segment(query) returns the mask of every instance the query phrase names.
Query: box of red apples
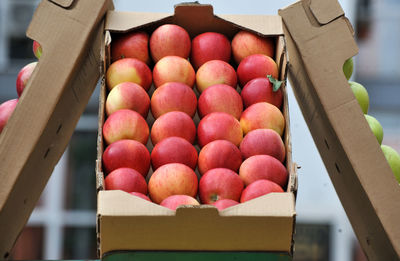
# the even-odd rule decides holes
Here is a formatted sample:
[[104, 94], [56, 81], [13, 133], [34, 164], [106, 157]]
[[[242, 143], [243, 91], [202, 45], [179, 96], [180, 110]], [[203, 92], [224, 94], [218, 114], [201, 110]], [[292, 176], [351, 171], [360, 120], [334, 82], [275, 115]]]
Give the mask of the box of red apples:
[[286, 89], [286, 51], [281, 17], [275, 16], [214, 15], [212, 5], [183, 4], [175, 6], [174, 15], [108, 11], [106, 19], [104, 43], [104, 77], [100, 97], [97, 175], [98, 197], [98, 232], [100, 257], [111, 251], [124, 250], [252, 251], [270, 251], [291, 253], [295, 219], [296, 165], [292, 162], [288, 105]]

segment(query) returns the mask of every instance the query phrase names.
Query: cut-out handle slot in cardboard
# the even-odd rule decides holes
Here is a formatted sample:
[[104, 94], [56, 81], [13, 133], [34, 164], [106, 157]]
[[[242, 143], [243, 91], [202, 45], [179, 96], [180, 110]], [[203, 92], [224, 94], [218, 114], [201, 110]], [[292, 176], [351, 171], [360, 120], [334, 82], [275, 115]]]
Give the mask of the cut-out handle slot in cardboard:
[[62, 7], [67, 8], [71, 7], [75, 0], [49, 0], [49, 1], [54, 3]]

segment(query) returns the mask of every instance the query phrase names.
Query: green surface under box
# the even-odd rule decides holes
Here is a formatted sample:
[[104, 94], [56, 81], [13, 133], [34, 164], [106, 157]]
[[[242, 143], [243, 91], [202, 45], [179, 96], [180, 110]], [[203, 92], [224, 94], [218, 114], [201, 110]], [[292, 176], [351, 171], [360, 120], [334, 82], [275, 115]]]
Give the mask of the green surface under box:
[[253, 260], [276, 261], [291, 261], [292, 257], [287, 254], [280, 253], [262, 252], [209, 252], [175, 251], [158, 251], [154, 252], [146, 251], [134, 251], [136, 252], [128, 251], [118, 251], [105, 254], [102, 260], [107, 261], [115, 261], [132, 260], [139, 261], [143, 260], [150, 261], [155, 260], [172, 261], [188, 261], [186, 260], [197, 261], [209, 260], [228, 261], [236, 260], [247, 261]]

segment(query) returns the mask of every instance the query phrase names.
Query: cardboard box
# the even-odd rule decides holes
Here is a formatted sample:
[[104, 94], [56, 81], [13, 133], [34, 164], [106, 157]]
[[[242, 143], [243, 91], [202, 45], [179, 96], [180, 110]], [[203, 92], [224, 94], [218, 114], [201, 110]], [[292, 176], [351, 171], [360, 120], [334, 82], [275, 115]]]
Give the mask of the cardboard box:
[[0, 136], [0, 249], [0, 259], [7, 258], [12, 247], [34, 208], [55, 166], [65, 149], [80, 117], [97, 83], [99, 77], [101, 40], [103, 29], [103, 17], [106, 11], [112, 8], [112, 1], [106, 0], [42, 0], [36, 11], [27, 33], [28, 37], [37, 40], [43, 47], [44, 52], [12, 116]]
[[[241, 27], [264, 34], [275, 36], [283, 53], [278, 53], [282, 80], [286, 77], [286, 61], [285, 42], [288, 48], [289, 58], [288, 75], [301, 108], [335, 187], [359, 240], [369, 260], [400, 260], [400, 189], [373, 135], [369, 129], [341, 71], [344, 60], [356, 54], [357, 50], [353, 37], [351, 27], [336, 0], [304, 0], [279, 11], [283, 21], [277, 16], [214, 16], [207, 8], [195, 13], [190, 12], [190, 4], [181, 15], [126, 13], [110, 13], [107, 28], [112, 30], [111, 23], [121, 32], [146, 24], [149, 30], [159, 24], [171, 21], [184, 23], [186, 14], [195, 20], [187, 26], [193, 29], [192, 35], [205, 30], [204, 24], [212, 23], [213, 27], [231, 35]], [[111, 0], [43, 0], [34, 17], [27, 35], [44, 45], [44, 53], [28, 87], [21, 98], [16, 110], [0, 137], [0, 235], [0, 258], [7, 258], [9, 252], [28, 218], [56, 163], [64, 150], [76, 123], [86, 104], [99, 76], [100, 49], [104, 46], [102, 18], [106, 10], [112, 8]], [[118, 191], [103, 191], [103, 176], [101, 172], [101, 161], [97, 160], [98, 213], [98, 232], [102, 255], [111, 250], [143, 248], [141, 250], [168, 249], [220, 250], [279, 251], [289, 253], [293, 251], [293, 233], [295, 221], [295, 194], [297, 189], [295, 167], [290, 158], [287, 162], [291, 176], [286, 193], [270, 195], [218, 213], [214, 208], [180, 208], [176, 213], [165, 208], [136, 199]], [[100, 123], [104, 120], [104, 98], [101, 104]], [[145, 249], [136, 235], [150, 243]], [[101, 136], [99, 136], [99, 160], [103, 149]], [[290, 135], [286, 133], [286, 143], [290, 152]], [[152, 234], [144, 226], [150, 226], [153, 230], [164, 229]], [[205, 17], [205, 23], [198, 23], [200, 17]], [[107, 44], [111, 39], [110, 34], [106, 32]], [[243, 246], [236, 243], [247, 240]], [[126, 21], [133, 14], [134, 19]], [[133, 218], [139, 223], [132, 223]], [[127, 235], [133, 231], [137, 234]]]
[[345, 60], [357, 54], [358, 49], [353, 37], [353, 30], [337, 1], [314, 0], [298, 2], [280, 11], [283, 21], [289, 57], [288, 75], [298, 102], [338, 195], [368, 260], [400, 260], [400, 189], [375, 137], [371, 131], [342, 71], [342, 67]]
[[[99, 256], [103, 257], [112, 251], [162, 250], [175, 251], [264, 251], [292, 253], [295, 219], [296, 167], [292, 160], [290, 139], [288, 105], [285, 86], [283, 112], [286, 119], [286, 130], [283, 137], [286, 145], [287, 153], [286, 165], [290, 176], [286, 191], [282, 193], [273, 193], [218, 212], [216, 208], [204, 205], [197, 207], [179, 207], [176, 212], [153, 203], [134, 197], [122, 191], [104, 191], [104, 174], [102, 170], [102, 155], [105, 145], [103, 144], [102, 131], [105, 116], [104, 107], [105, 98], [107, 94], [105, 84], [102, 84], [99, 117], [98, 156], [97, 164], [98, 208], [98, 224]], [[112, 39], [116, 34], [138, 29], [145, 30], [150, 33], [160, 25], [168, 23], [178, 24], [187, 30], [192, 38], [201, 33], [208, 31], [213, 31], [222, 33], [230, 39], [241, 29], [249, 30], [268, 37], [274, 37], [276, 44], [276, 52], [275, 57], [279, 67], [281, 80], [286, 80], [286, 51], [281, 18], [277, 16], [214, 15], [211, 5], [183, 4], [175, 7], [174, 15], [153, 13], [132, 13], [111, 11], [107, 13], [105, 28], [105, 67], [109, 65], [109, 47], [112, 43]], [[153, 120], [150, 115], [147, 120], [150, 126]], [[151, 141], [147, 145], [151, 151]]]

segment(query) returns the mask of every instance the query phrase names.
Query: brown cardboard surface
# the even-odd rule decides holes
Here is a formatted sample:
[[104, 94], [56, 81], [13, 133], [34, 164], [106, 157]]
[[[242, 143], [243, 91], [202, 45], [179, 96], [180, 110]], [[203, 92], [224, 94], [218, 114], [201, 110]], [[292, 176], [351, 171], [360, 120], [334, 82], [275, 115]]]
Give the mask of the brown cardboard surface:
[[[102, 254], [112, 251], [123, 250], [182, 250], [239, 251], [270, 251], [289, 252], [292, 241], [291, 235], [294, 221], [293, 216], [295, 203], [293, 193], [273, 193], [224, 210], [218, 213], [216, 208], [204, 205], [200, 206], [187, 206], [178, 208], [176, 212], [147, 201], [132, 197], [123, 191], [99, 191], [98, 196], [98, 207], [100, 227], [100, 250]], [[289, 247], [287, 250], [283, 246]]]
[[[97, 231], [99, 243], [99, 253], [100, 257], [111, 251], [126, 250], [196, 250], [229, 251], [274, 251], [292, 253], [295, 216], [295, 195], [297, 188], [296, 166], [292, 161], [290, 137], [290, 127], [288, 105], [285, 86], [283, 84], [284, 96], [283, 112], [286, 120], [284, 139], [287, 151], [286, 165], [290, 175], [286, 192], [272, 194], [232, 207], [220, 212], [213, 207], [203, 205], [199, 207], [180, 207], [176, 212], [141, 199], [134, 198], [126, 193], [119, 191], [104, 191], [104, 174], [102, 170], [102, 154], [104, 147], [102, 136], [102, 126], [104, 122], [104, 101], [107, 94], [106, 88], [103, 83], [101, 91], [99, 115], [98, 158], [96, 164], [98, 199], [98, 210]], [[165, 14], [122, 12], [109, 11], [106, 18], [105, 31], [104, 65], [109, 66], [108, 44], [112, 42], [112, 34], [138, 29], [150, 32], [160, 25], [166, 23], [173, 23], [184, 27], [192, 37], [207, 31], [221, 32], [231, 38], [242, 28], [256, 32], [261, 35], [272, 36], [276, 39], [276, 50], [275, 59], [279, 65], [281, 81], [286, 79], [286, 51], [281, 18], [277, 16], [214, 15], [211, 5], [185, 4], [176, 6], [174, 14]], [[149, 116], [147, 120], [150, 125], [153, 119]], [[148, 147], [151, 151], [151, 146], [149, 141]]]
[[[101, 40], [103, 27], [102, 19], [107, 9], [112, 8], [112, 2], [108, 0], [99, 1], [95, 0], [53, 1], [43, 0], [37, 9], [27, 33], [28, 36], [38, 41], [43, 46], [43, 54], [12, 116], [0, 137], [0, 179], [2, 180], [0, 188], [0, 252], [0, 259], [7, 257], [18, 235], [27, 221], [56, 164], [66, 147], [77, 122], [87, 103], [95, 87], [99, 77]], [[68, 9], [62, 8], [67, 5]]]
[[353, 227], [360, 243], [369, 260], [400, 260], [400, 188], [390, 168], [385, 159], [378, 143], [371, 131], [342, 71], [342, 65], [346, 59], [355, 55], [358, 50], [352, 34], [353, 30], [339, 8], [332, 8], [330, 13], [325, 16], [321, 15], [328, 6], [338, 6], [337, 0], [329, 0], [319, 7], [312, 1], [305, 1], [299, 2], [280, 11], [283, 21], [289, 56], [289, 64], [288, 73], [295, 94], [309, 128], [339, 197]]

